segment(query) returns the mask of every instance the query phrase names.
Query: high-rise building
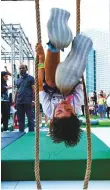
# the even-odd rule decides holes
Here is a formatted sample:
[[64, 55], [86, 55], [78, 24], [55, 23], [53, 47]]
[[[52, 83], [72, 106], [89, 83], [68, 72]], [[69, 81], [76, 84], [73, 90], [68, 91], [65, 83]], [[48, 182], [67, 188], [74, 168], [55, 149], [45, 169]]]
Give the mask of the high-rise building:
[[[96, 91], [99, 92], [97, 91], [103, 90], [104, 92], [109, 93], [110, 91], [110, 34], [101, 31], [91, 30], [87, 30], [89, 31], [83, 32], [87, 35], [92, 39], [93, 43], [93, 48], [95, 49], [96, 63]], [[88, 85], [90, 86], [92, 83], [92, 79], [90, 80], [88, 79], [90, 81], [86, 81], [86, 83], [90, 83]], [[91, 61], [91, 73], [93, 73], [93, 64]], [[89, 73], [91, 77], [92, 74]], [[89, 61], [90, 61], [90, 57], [89, 56]], [[88, 55], [90, 56], [92, 55]], [[87, 78], [85, 79], [87, 80]]]
[[[82, 1], [81, 2], [81, 31], [91, 38], [93, 42], [93, 48], [96, 52], [96, 91], [98, 91], [102, 90], [107, 93], [109, 93], [110, 91], [110, 0], [88, 0], [84, 0]], [[91, 66], [91, 73], [92, 71], [92, 64]]]
[[87, 92], [88, 94], [93, 92], [96, 91], [96, 51], [93, 49], [92, 49], [89, 54], [86, 67], [86, 86]]

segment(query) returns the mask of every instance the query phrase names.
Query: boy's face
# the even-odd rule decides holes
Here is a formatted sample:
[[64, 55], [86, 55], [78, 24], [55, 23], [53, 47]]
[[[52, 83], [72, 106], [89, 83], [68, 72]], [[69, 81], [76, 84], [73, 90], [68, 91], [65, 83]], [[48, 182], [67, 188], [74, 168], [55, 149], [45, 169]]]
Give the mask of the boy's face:
[[73, 113], [75, 116], [75, 111], [73, 107], [72, 108], [71, 104], [66, 101], [62, 101], [62, 102], [58, 104], [55, 110], [54, 115], [55, 118], [61, 118], [68, 117], [66, 118], [70, 117]]

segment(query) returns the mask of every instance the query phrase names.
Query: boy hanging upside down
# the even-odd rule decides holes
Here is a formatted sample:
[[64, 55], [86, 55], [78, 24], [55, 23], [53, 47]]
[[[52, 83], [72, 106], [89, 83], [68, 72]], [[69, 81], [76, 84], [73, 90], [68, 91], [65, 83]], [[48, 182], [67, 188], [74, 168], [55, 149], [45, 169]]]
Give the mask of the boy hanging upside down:
[[[39, 67], [38, 71], [39, 83], [39, 90], [40, 102], [42, 105], [43, 111], [47, 117], [51, 119], [51, 125], [50, 136], [53, 141], [53, 142], [57, 143], [64, 142], [66, 146], [75, 146], [80, 140], [81, 135], [82, 131], [80, 127], [81, 124], [79, 119], [78, 119], [77, 115], [80, 110], [82, 104], [83, 96], [83, 91], [82, 82], [79, 82], [73, 90], [67, 95], [61, 94], [59, 90], [57, 88], [55, 84], [55, 74], [57, 66], [60, 62], [60, 50], [53, 48], [51, 44], [49, 42], [46, 58], [45, 60], [45, 57], [43, 48], [41, 44], [36, 45], [36, 53], [39, 59]], [[66, 69], [65, 67], [65, 71], [66, 73]]]

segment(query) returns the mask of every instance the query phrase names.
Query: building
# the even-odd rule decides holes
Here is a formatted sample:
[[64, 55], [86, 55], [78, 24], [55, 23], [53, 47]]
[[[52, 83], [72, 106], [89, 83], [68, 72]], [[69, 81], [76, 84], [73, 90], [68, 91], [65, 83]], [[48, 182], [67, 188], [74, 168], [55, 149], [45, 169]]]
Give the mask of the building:
[[91, 38], [93, 42], [93, 48], [96, 52], [96, 91], [98, 92], [101, 90], [106, 91], [104, 92], [109, 93], [110, 91], [110, 47], [110, 0], [88, 0], [85, 0], [81, 1], [81, 32], [82, 32]]
[[86, 67], [86, 86], [87, 92], [88, 94], [93, 92], [96, 91], [96, 51], [93, 49], [92, 49], [89, 54]]
[[[89, 70], [89, 74], [86, 75], [88, 76], [86, 78], [86, 85], [87, 83], [89, 87], [88, 91], [90, 91], [90, 86], [94, 85], [93, 84], [92, 78], [90, 80], [90, 77], [92, 77], [95, 70], [96, 70], [96, 90], [98, 93], [101, 89], [102, 90], [107, 93], [109, 93], [110, 91], [110, 37], [109, 33], [104, 32], [102, 31], [98, 31], [94, 29], [95, 30], [89, 30], [85, 32], [84, 33], [92, 39], [93, 43], [93, 48], [95, 49], [96, 67], [94, 71], [93, 68], [93, 64], [90, 60], [93, 59], [92, 51], [89, 56], [89, 62], [91, 62], [91, 66], [89, 64], [87, 67], [87, 72], [88, 74], [88, 69]], [[88, 67], [92, 67], [90, 68], [92, 69], [88, 68]], [[93, 88], [92, 86], [91, 88]], [[91, 73], [90, 71], [91, 70]]]

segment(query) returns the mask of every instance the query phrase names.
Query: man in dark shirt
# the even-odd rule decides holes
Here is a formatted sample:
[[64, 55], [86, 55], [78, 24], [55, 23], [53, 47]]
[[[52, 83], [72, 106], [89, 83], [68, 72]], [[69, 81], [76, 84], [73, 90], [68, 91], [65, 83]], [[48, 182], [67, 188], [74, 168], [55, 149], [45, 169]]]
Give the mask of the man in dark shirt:
[[25, 125], [25, 114], [26, 114], [28, 119], [28, 123], [29, 131], [34, 131], [34, 124], [35, 126], [34, 119], [34, 114], [33, 110], [34, 98], [34, 77], [33, 77], [28, 74], [27, 73], [27, 66], [22, 64], [19, 68], [20, 72], [20, 76], [16, 82], [17, 90], [15, 98], [16, 107], [17, 111], [18, 120], [19, 124], [19, 131], [24, 131]]

